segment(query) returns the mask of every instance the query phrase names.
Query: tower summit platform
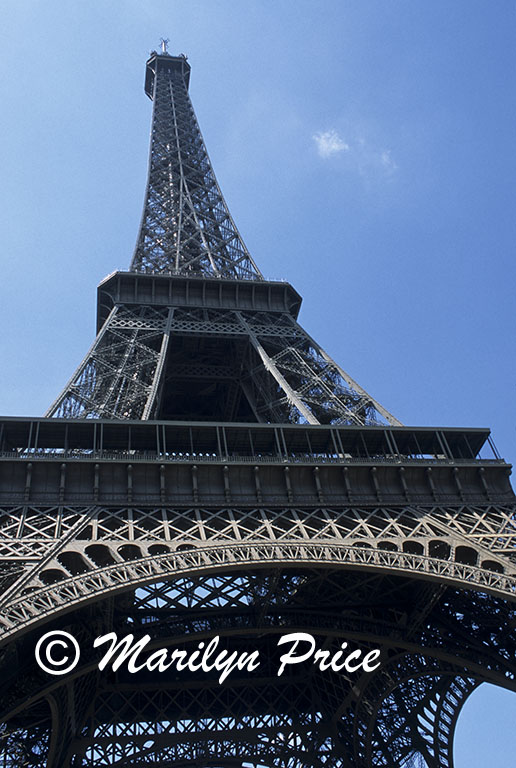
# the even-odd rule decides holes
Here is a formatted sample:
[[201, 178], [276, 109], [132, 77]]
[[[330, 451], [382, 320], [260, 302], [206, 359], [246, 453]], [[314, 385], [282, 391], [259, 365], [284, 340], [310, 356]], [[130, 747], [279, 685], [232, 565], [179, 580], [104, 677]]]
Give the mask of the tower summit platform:
[[158, 67], [160, 72], [177, 75], [183, 78], [187, 89], [189, 85], [191, 68], [185, 55], [173, 56], [166, 53], [160, 53], [153, 51], [147, 61], [146, 67], [144, 91], [152, 101], [154, 98], [154, 88]]

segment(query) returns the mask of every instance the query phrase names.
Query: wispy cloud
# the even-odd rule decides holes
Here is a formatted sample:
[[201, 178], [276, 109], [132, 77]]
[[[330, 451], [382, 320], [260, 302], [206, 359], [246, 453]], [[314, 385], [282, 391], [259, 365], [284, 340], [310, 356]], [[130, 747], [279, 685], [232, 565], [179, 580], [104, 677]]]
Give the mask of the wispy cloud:
[[391, 150], [378, 145], [375, 141], [371, 142], [362, 135], [356, 133], [356, 129], [350, 128], [349, 133], [356, 135], [346, 140], [335, 129], [320, 131], [313, 136], [319, 156], [325, 159], [329, 158], [340, 153], [345, 153], [346, 159], [344, 167], [357, 173], [366, 181], [381, 177], [392, 177], [399, 168], [393, 157]]
[[345, 151], [349, 151], [350, 149], [349, 145], [343, 140], [335, 130], [331, 130], [324, 132], [319, 132], [313, 136], [319, 155], [323, 158], [328, 158], [333, 155]]
[[391, 150], [383, 150], [380, 155], [380, 161], [382, 166], [387, 170], [391, 172], [395, 171], [398, 167], [391, 155]]

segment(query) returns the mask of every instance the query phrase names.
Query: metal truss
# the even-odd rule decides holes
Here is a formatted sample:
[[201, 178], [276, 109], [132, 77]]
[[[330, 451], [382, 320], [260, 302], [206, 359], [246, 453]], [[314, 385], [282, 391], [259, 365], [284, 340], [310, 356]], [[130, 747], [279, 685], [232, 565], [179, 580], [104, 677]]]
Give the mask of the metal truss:
[[[468, 693], [482, 678], [516, 690], [512, 659], [516, 650], [515, 608], [495, 596], [429, 584], [393, 573], [346, 571], [320, 561], [290, 569], [270, 562], [267, 568], [223, 569], [214, 574], [184, 577], [179, 574], [95, 604], [70, 614], [65, 627], [81, 639], [84, 650], [80, 669], [67, 684], [57, 685], [38, 673], [30, 656], [11, 660], [11, 675], [4, 679], [3, 716], [10, 726], [3, 743], [21, 748], [23, 728], [15, 728], [21, 715], [26, 728], [47, 706], [47, 725], [51, 766], [229, 765], [306, 766], [383, 766], [416, 765], [420, 757], [429, 767], [452, 767], [451, 740], [457, 716]], [[102, 680], [92, 672], [93, 657], [87, 650], [100, 626], [122, 633], [152, 634], [154, 647], [190, 647], [217, 634], [229, 648], [259, 648], [263, 666], [256, 678], [237, 673], [222, 686], [199, 675], [139, 677], [121, 671]], [[275, 674], [277, 659], [276, 641], [281, 634], [295, 630], [310, 631], [325, 649], [336, 649], [343, 639], [361, 648], [382, 647], [384, 661], [376, 674], [345, 676], [305, 666], [279, 679]], [[39, 765], [33, 758], [26, 765]]]
[[150, 82], [147, 92], [153, 102], [153, 114], [147, 188], [143, 216], [131, 270], [141, 272], [194, 274], [240, 279], [259, 280], [262, 276], [239, 235], [216, 180], [197, 122], [188, 92], [189, 65], [183, 57], [152, 56], [147, 65]]
[[114, 308], [91, 348], [61, 395], [50, 408], [48, 414], [56, 417], [71, 418], [87, 417], [92, 418], [110, 417], [115, 418], [142, 418], [145, 410], [149, 408], [155, 394], [168, 339], [167, 332], [171, 310], [148, 307], [119, 307]]
[[[111, 312], [91, 348], [60, 396], [47, 411], [48, 416], [66, 418], [103, 418], [144, 419], [168, 416], [197, 419], [204, 413], [191, 394], [192, 381], [204, 386], [203, 403], [207, 418], [213, 412], [223, 421], [251, 421], [285, 423], [332, 424], [401, 424], [398, 420], [362, 389], [301, 327], [289, 313], [218, 310], [203, 308], [170, 308], [118, 305]], [[239, 403], [246, 402], [245, 419], [239, 419]], [[182, 404], [184, 387], [189, 384], [187, 404]], [[209, 393], [212, 382], [220, 382], [215, 394]]]
[[515, 531], [512, 507], [477, 506], [476, 533], [471, 534], [473, 511], [463, 517], [462, 509], [435, 507], [314, 509], [291, 506], [287, 508], [212, 509], [126, 508], [47, 509], [24, 507], [3, 510], [0, 544], [1, 559], [12, 566], [24, 562], [24, 570], [0, 598], [2, 634], [9, 635], [91, 598], [175, 574], [204, 573], [237, 566], [254, 566], [257, 562], [302, 564], [320, 562], [349, 568], [394, 571], [468, 588], [472, 587], [512, 598], [516, 593]]
[[426, 765], [448, 768], [453, 765], [452, 747], [454, 730], [460, 710], [467, 697], [478, 684], [473, 678], [460, 676], [460, 664], [436, 659], [422, 654], [401, 654], [392, 656], [381, 672], [364, 687], [357, 709], [357, 721], [359, 725], [355, 734], [355, 746], [359, 750], [365, 746], [366, 763], [378, 766], [391, 766], [394, 753], [398, 755], [399, 764], [416, 765], [423, 760]]
[[[113, 306], [89, 352], [47, 414], [65, 418], [199, 419], [210, 415], [213, 419], [234, 421], [366, 424], [401, 423], [354, 381], [296, 322], [297, 310], [271, 306], [271, 291], [285, 291], [285, 285], [268, 283], [268, 300], [259, 312], [247, 310], [249, 301], [230, 308], [226, 301], [218, 304], [199, 287], [199, 279], [262, 283], [263, 277], [243, 244], [215, 179], [188, 94], [189, 66], [184, 58], [153, 54], [147, 64], [146, 91], [154, 103], [147, 192], [138, 240], [131, 266], [134, 287], [130, 301], [110, 297]], [[138, 273], [192, 278], [193, 282], [183, 299], [187, 306], [170, 290], [166, 307], [154, 291], [150, 302], [138, 291]], [[99, 312], [104, 309], [99, 295]]]
[[[0, 757], [4, 765], [47, 766], [186, 766], [201, 765], [371, 768], [376, 765], [452, 768], [453, 731], [464, 699], [481, 680], [515, 689], [516, 512], [503, 460], [478, 458], [488, 433], [480, 430], [411, 430], [406, 428], [242, 425], [77, 421], [46, 419], [3, 421], [0, 496], [21, 499], [0, 508], [0, 559], [4, 580], [1, 598], [0, 674], [2, 679]], [[91, 650], [93, 637], [111, 630], [151, 634], [154, 647], [186, 647], [218, 635], [229, 647], [258, 648], [265, 665], [258, 676], [240, 675], [222, 685], [202, 678], [159, 679], [97, 673]], [[277, 637], [290, 630], [311, 632], [327, 650], [344, 640], [365, 650], [381, 647], [384, 661], [376, 674], [354, 678], [309, 669], [278, 680], [274, 670]], [[72, 632], [85, 650], [79, 670], [61, 686], [35, 667], [32, 648], [45, 629], [57, 626]], [[100, 503], [98, 499], [114, 493], [126, 498], [124, 503]], [[209, 496], [226, 504], [201, 504]], [[190, 496], [192, 504], [169, 503]]]
[[[487, 459], [488, 430], [406, 429], [339, 366], [297, 323], [301, 298], [288, 283], [265, 281], [241, 239], [218, 187], [188, 95], [190, 68], [184, 56], [169, 56], [164, 42], [161, 56], [153, 52], [147, 64], [145, 89], [153, 104], [149, 172], [143, 216], [130, 272], [115, 272], [98, 286], [97, 339], [44, 419], [0, 419], [0, 768], [453, 768], [453, 733], [462, 705], [471, 691], [484, 680], [516, 691], [516, 503], [507, 477], [510, 469], [495, 451]], [[109, 632], [151, 637], [150, 649], [191, 649], [218, 636], [224, 649], [259, 650], [262, 665], [257, 673], [237, 669], [224, 683], [202, 673], [100, 671], [92, 640]], [[345, 641], [364, 652], [379, 647], [382, 663], [372, 674], [322, 671], [309, 663], [278, 676], [278, 638], [289, 631], [308, 631], [331, 654]], [[48, 676], [35, 664], [34, 647], [44, 631], [56, 628], [72, 633], [81, 647], [80, 663], [65, 679]]]

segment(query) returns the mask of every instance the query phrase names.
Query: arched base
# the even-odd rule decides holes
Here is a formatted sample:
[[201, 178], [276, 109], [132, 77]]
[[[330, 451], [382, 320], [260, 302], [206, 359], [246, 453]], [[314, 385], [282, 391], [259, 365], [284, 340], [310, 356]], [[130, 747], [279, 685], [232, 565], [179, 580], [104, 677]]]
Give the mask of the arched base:
[[[46, 705], [48, 742], [46, 762], [27, 762], [27, 766], [98, 768], [175, 765], [304, 766], [398, 767], [418, 753], [430, 768], [452, 768], [452, 731], [462, 703], [477, 682], [486, 679], [516, 690], [512, 661], [516, 652], [515, 609], [497, 597], [382, 571], [357, 570], [321, 563], [287, 568], [274, 565], [187, 576], [180, 573], [167, 581], [147, 583], [93, 602], [18, 638], [15, 657], [4, 657], [2, 709], [6, 724], [5, 749], [13, 743], [35, 724], [34, 707]], [[214, 637], [231, 653], [259, 651], [260, 667], [236, 669], [220, 684], [217, 672], [143, 669], [130, 673], [126, 664], [98, 672], [97, 665], [104, 652], [93, 646], [94, 637], [114, 631], [120, 639], [130, 633], [137, 639], [149, 634], [147, 656], [158, 649], [194, 651]], [[374, 673], [322, 670], [310, 660], [290, 666], [278, 677], [281, 636], [300, 631], [311, 634], [320, 650], [336, 653], [346, 641], [350, 650], [381, 649], [381, 664]], [[76, 636], [82, 651], [79, 667], [61, 679], [47, 675], [33, 661], [36, 640], [53, 626]]]

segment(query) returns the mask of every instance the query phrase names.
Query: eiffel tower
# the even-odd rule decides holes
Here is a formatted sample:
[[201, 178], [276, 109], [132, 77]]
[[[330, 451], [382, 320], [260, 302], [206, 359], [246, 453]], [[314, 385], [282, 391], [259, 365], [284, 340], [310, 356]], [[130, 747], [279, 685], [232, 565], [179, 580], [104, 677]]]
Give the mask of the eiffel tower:
[[[142, 220], [130, 271], [112, 273], [98, 287], [97, 337], [84, 359], [44, 418], [0, 419], [0, 681], [0, 765], [4, 768], [198, 767], [359, 768], [413, 766], [452, 768], [454, 726], [466, 697], [484, 680], [516, 691], [516, 500], [509, 482], [510, 466], [497, 454], [487, 429], [406, 428], [361, 387], [297, 323], [301, 297], [289, 283], [265, 280], [242, 241], [217, 184], [189, 97], [190, 66], [186, 57], [169, 55], [165, 44], [146, 61], [145, 91], [153, 103], [149, 174]], [[259, 652], [260, 668], [238, 667], [221, 683], [214, 671], [98, 666], [102, 653], [93, 641], [112, 632], [147, 642], [145, 659], [160, 649], [190, 654], [215, 640], [229, 653]], [[310, 659], [279, 672], [280, 640], [292, 632], [312, 637], [323, 658], [332, 658], [345, 644], [363, 654], [379, 649], [381, 660], [374, 671], [326, 668]], [[49, 632], [66, 632], [76, 640], [81, 656], [67, 674], [51, 674], [36, 662], [35, 648]], [[50, 656], [60, 668], [72, 651], [54, 647]]]

